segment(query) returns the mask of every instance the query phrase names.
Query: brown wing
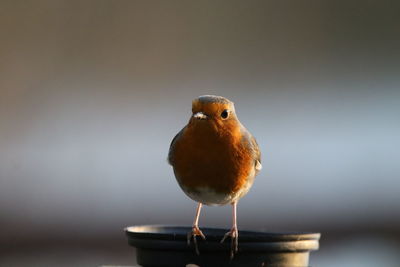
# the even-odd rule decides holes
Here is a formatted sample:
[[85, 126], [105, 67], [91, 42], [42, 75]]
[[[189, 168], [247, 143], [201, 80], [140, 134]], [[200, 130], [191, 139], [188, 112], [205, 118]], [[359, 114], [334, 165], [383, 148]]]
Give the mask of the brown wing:
[[173, 165], [173, 161], [174, 151], [175, 144], [180, 137], [183, 133], [183, 132], [186, 127], [184, 127], [181, 131], [177, 133], [171, 142], [168, 154], [168, 163], [171, 165]]
[[261, 160], [261, 152], [259, 148], [259, 146], [256, 140], [253, 136], [250, 137], [251, 141], [252, 149], [254, 153], [255, 157], [255, 165], [256, 173], [257, 173], [262, 169]]
[[252, 154], [252, 156], [254, 160], [254, 166], [256, 171], [256, 175], [262, 168], [261, 161], [261, 152], [259, 148], [259, 146], [255, 138], [251, 135], [249, 131], [243, 127], [242, 130], [242, 141], [243, 143]]

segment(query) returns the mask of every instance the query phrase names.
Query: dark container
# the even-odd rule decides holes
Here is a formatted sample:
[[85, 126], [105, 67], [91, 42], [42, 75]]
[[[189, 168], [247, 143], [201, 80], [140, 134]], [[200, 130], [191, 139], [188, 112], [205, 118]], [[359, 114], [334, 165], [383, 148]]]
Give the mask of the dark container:
[[232, 260], [230, 258], [230, 240], [226, 240], [222, 245], [220, 241], [228, 229], [205, 228], [201, 228], [207, 239], [205, 242], [199, 237], [197, 237], [200, 255], [196, 255], [192, 241], [188, 247], [186, 237], [191, 228], [187, 227], [154, 225], [143, 225], [141, 226], [133, 226], [125, 228], [129, 244], [136, 248], [137, 262], [139, 265], [147, 267], [154, 266], [185, 266], [189, 264], [195, 264], [202, 267], [215, 266], [253, 266], [276, 267], [302, 267], [309, 266], [309, 253], [319, 248], [320, 233], [271, 233], [251, 231], [239, 231], [239, 250]]

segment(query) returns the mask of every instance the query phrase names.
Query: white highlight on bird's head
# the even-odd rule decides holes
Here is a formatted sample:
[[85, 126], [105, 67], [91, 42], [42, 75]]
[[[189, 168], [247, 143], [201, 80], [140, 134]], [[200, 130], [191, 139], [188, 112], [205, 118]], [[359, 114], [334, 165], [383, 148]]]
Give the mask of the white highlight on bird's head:
[[193, 115], [194, 118], [202, 120], [207, 119], [207, 115], [202, 112], [198, 112], [194, 114]]

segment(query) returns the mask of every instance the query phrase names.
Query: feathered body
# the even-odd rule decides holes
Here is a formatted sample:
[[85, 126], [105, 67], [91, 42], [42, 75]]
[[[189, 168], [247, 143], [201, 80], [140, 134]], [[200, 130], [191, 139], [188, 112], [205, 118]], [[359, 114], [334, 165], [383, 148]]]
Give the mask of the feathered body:
[[207, 95], [195, 99], [192, 104], [193, 114], [188, 123], [174, 138], [171, 144], [168, 158], [169, 162], [173, 167], [176, 178], [181, 188], [192, 200], [208, 205], [223, 205], [236, 202], [248, 192], [256, 175], [261, 168], [260, 151], [254, 138], [240, 122], [236, 116], [233, 102], [221, 97]]

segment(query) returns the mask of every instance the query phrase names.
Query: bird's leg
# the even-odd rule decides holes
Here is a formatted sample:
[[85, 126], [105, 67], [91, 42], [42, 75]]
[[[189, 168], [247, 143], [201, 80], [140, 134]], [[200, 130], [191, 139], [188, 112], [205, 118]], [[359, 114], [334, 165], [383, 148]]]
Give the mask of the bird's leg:
[[199, 255], [199, 251], [198, 249], [196, 236], [200, 236], [204, 241], [206, 239], [204, 235], [199, 228], [198, 225], [199, 218], [202, 206], [202, 203], [199, 203], [197, 208], [195, 218], [193, 223], [191, 232], [188, 233], [187, 238], [187, 242], [189, 246], [190, 244], [190, 242], [193, 236], [193, 241], [197, 255]]
[[237, 218], [236, 214], [237, 208], [237, 202], [233, 202], [232, 205], [232, 227], [230, 231], [226, 233], [221, 241], [222, 244], [227, 237], [231, 237], [231, 252], [230, 256], [232, 260], [234, 256], [234, 253], [237, 253], [238, 249], [238, 237]]

